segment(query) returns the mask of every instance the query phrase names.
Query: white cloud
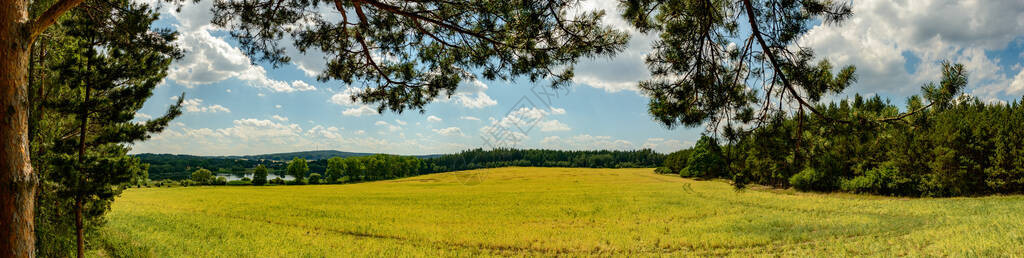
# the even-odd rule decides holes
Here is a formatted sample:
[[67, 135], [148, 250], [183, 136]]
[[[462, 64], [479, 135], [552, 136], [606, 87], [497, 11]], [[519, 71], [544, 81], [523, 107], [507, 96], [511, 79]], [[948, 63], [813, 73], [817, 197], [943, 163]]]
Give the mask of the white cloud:
[[273, 115], [272, 118], [279, 121], [284, 122], [286, 122], [290, 120], [286, 117], [281, 116], [277, 115]]
[[353, 116], [358, 117], [366, 115], [376, 115], [378, 114], [377, 110], [370, 107], [366, 105], [361, 105], [361, 106], [354, 108], [350, 108], [343, 111], [342, 114], [345, 116]]
[[145, 120], [152, 119], [152, 116], [144, 113], [138, 112], [136, 113], [135, 114], [135, 119]]
[[669, 153], [677, 151], [685, 148], [692, 147], [694, 143], [687, 141], [686, 142], [678, 140], [672, 139], [667, 140], [663, 138], [649, 138], [640, 146], [643, 148], [653, 149], [654, 150], [663, 153]]
[[407, 125], [407, 122], [403, 121], [399, 119], [395, 119], [395, 122], [399, 125], [403, 126]]
[[312, 127], [309, 131], [305, 132], [307, 136], [311, 136], [315, 138], [319, 138], [330, 139], [334, 140], [337, 139], [343, 139], [342, 135], [340, 134], [340, 130], [336, 127], [326, 127], [319, 125]]
[[812, 47], [820, 58], [829, 58], [836, 65], [856, 65], [858, 74], [858, 82], [851, 88], [852, 92], [880, 92], [897, 98], [917, 93], [922, 83], [940, 80], [941, 70], [939, 62], [945, 60], [964, 64], [971, 77], [966, 91], [982, 98], [989, 98], [1014, 91], [1010, 78], [1015, 72], [1000, 68], [998, 60], [987, 57], [986, 51], [1004, 50], [1016, 37], [1024, 34], [1024, 1], [954, 1], [924, 0], [908, 1], [866, 0], [853, 2], [853, 17], [840, 25], [819, 25], [811, 29], [800, 41], [801, 46]]
[[460, 116], [460, 119], [464, 120], [479, 121], [480, 121], [480, 119], [476, 117], [470, 116]]
[[270, 120], [264, 120], [249, 118], [247, 119], [241, 119], [232, 121], [234, 126], [229, 128], [217, 129], [215, 132], [220, 135], [239, 138], [243, 140], [277, 138], [297, 136], [303, 131], [298, 124], [283, 124], [274, 122]]
[[353, 106], [359, 104], [352, 100], [352, 96], [362, 90], [361, 88], [347, 87], [346, 89], [331, 96], [328, 102], [339, 105], [344, 106]]
[[566, 114], [566, 110], [563, 108], [556, 108], [552, 107], [551, 109], [551, 113], [555, 115], [561, 115]]
[[388, 122], [382, 121], [378, 121], [374, 124], [377, 126], [382, 126], [386, 128], [388, 132], [396, 132], [401, 130], [402, 129], [400, 126], [389, 124]]
[[314, 90], [313, 87], [301, 81], [294, 81], [290, 84], [285, 82], [269, 78], [265, 69], [261, 66], [253, 65], [249, 57], [244, 54], [239, 48], [231, 46], [224, 38], [214, 36], [210, 33], [219, 29], [209, 24], [211, 16], [210, 10], [213, 4], [209, 2], [201, 2], [194, 4], [187, 4], [183, 5], [180, 12], [171, 12], [178, 22], [175, 26], [180, 35], [176, 42], [186, 51], [184, 57], [174, 62], [169, 69], [167, 78], [187, 87], [210, 84], [233, 78], [244, 81], [249, 85], [258, 88], [266, 89], [276, 92], [288, 92]]
[[430, 122], [440, 122], [443, 120], [437, 116], [431, 115], [427, 117], [427, 121]]
[[[185, 99], [182, 103], [182, 107], [186, 112], [219, 113], [217, 112], [231, 113], [230, 109], [227, 108], [218, 104], [203, 106], [203, 99], [194, 98], [192, 99]], [[172, 99], [177, 99], [177, 97], [173, 97]]]
[[563, 138], [558, 136], [549, 136], [541, 140], [540, 145], [546, 148], [569, 150], [632, 150], [638, 148], [631, 142], [626, 140], [614, 139], [610, 136], [594, 136], [587, 134], [581, 134], [567, 138]]
[[1023, 90], [1024, 92], [1024, 69], [1022, 69], [1014, 78], [1007, 92], [1010, 94], [1020, 94]]
[[569, 131], [570, 129], [567, 124], [562, 123], [557, 120], [549, 120], [547, 121], [543, 121], [538, 124], [539, 129], [543, 132], [564, 131]]
[[476, 109], [497, 105], [497, 102], [491, 98], [486, 93], [488, 86], [479, 80], [473, 79], [471, 80], [462, 82], [453, 95], [446, 97], [442, 95], [438, 100], [442, 102], [450, 102], [462, 105], [464, 107]]
[[458, 136], [464, 136], [464, 135], [461, 129], [457, 127], [447, 127], [449, 128], [437, 129], [432, 129], [432, 131], [440, 135], [451, 137]]
[[282, 108], [282, 105], [278, 104], [274, 106], [275, 108], [280, 109]]

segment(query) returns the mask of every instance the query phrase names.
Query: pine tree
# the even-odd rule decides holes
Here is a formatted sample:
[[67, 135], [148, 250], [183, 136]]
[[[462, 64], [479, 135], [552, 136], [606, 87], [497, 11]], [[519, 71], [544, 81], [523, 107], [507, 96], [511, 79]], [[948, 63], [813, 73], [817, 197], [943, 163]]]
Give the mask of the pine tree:
[[43, 180], [59, 185], [57, 194], [74, 200], [75, 225], [79, 258], [84, 254], [84, 220], [102, 215], [107, 209], [114, 196], [118, 195], [125, 184], [142, 176], [145, 168], [138, 159], [127, 155], [130, 143], [144, 140], [164, 129], [172, 119], [180, 115], [181, 100], [175, 105], [170, 107], [165, 115], [145, 122], [133, 122], [135, 115], [156, 86], [166, 75], [166, 70], [172, 60], [181, 56], [181, 52], [171, 43], [177, 35], [166, 30], [151, 30], [150, 26], [158, 17], [147, 6], [132, 4], [126, 1], [91, 3], [90, 8], [77, 10], [63, 22], [68, 42], [75, 46], [75, 52], [66, 53], [62, 61], [53, 66], [55, 86], [65, 91], [45, 103], [58, 119], [62, 117], [72, 121], [62, 128], [67, 136], [56, 139], [40, 159], [53, 165], [52, 170]]

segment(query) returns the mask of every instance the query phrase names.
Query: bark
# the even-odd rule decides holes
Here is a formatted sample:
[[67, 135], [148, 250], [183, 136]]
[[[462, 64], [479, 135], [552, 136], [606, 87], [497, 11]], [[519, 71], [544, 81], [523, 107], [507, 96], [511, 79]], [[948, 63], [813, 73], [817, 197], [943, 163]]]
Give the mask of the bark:
[[75, 208], [75, 215], [77, 239], [77, 257], [81, 258], [84, 257], [84, 237], [82, 207], [82, 201], [80, 197], [76, 197]]
[[28, 24], [28, 0], [0, 0], [0, 56], [0, 257], [33, 257], [35, 245], [34, 224], [34, 201], [37, 181], [31, 165], [28, 144], [28, 103], [27, 72], [31, 39], [29, 35]]
[[[87, 133], [87, 128], [89, 120], [88, 116], [89, 112], [89, 104], [91, 92], [91, 88], [89, 82], [84, 83], [85, 88], [84, 99], [79, 116], [80, 122], [79, 149], [78, 157], [79, 169], [80, 174], [79, 175], [78, 184], [80, 185], [84, 184], [84, 178], [86, 167], [85, 156]], [[83, 198], [80, 193], [76, 198], [75, 206], [76, 216], [77, 248], [79, 258], [84, 257], [84, 240], [82, 218], [82, 200]], [[89, 63], [88, 59], [86, 59], [86, 63]], [[86, 64], [87, 69], [90, 67]]]

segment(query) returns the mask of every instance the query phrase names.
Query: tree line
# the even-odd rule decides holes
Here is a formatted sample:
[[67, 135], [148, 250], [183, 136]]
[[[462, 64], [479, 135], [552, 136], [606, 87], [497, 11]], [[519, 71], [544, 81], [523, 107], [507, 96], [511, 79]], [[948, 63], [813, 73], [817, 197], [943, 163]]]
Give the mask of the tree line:
[[[630, 151], [572, 151], [529, 149], [496, 149], [492, 150], [472, 149], [457, 153], [443, 155], [433, 158], [379, 154], [367, 156], [341, 157], [312, 161], [297, 157], [286, 163], [282, 163], [276, 168], [259, 164], [252, 168], [252, 178], [245, 177], [235, 181], [229, 181], [219, 173], [206, 168], [197, 168], [191, 172], [188, 178], [180, 180], [176, 183], [183, 186], [198, 185], [250, 185], [327, 184], [372, 181], [392, 179], [427, 174], [452, 171], [515, 166], [618, 168], [656, 167], [664, 161], [665, 155], [646, 149]], [[160, 186], [171, 185], [169, 181], [160, 180], [154, 184]], [[144, 182], [137, 182], [137, 186], [148, 185]], [[285, 176], [292, 176], [292, 180], [285, 181]], [[323, 166], [312, 166], [317, 163], [323, 163]]]
[[806, 191], [837, 191], [902, 196], [971, 196], [993, 194], [1014, 194], [1024, 192], [1024, 126], [1024, 107], [1017, 101], [1006, 103], [987, 103], [959, 93], [967, 83], [967, 76], [961, 65], [944, 64], [943, 78], [939, 83], [922, 86], [922, 95], [909, 97], [906, 110], [921, 110], [889, 123], [873, 123], [865, 121], [880, 117], [893, 116], [900, 108], [877, 96], [868, 98], [857, 95], [851, 99], [816, 107], [831, 119], [842, 119], [854, 122], [840, 123], [810, 114], [795, 113], [775, 116], [757, 129], [746, 132], [726, 129], [721, 138], [726, 141], [720, 147], [717, 138], [705, 136], [692, 148], [670, 154], [659, 172], [680, 174], [685, 177], [732, 179], [737, 185], [758, 184], [781, 188], [791, 187]]

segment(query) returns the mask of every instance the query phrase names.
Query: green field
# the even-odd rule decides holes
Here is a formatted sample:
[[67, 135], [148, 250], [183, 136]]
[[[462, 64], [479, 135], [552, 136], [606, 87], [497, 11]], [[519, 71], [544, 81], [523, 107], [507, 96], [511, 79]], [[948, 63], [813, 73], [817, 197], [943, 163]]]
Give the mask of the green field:
[[[758, 189], [736, 191], [728, 182], [691, 180], [654, 173], [649, 169], [506, 168], [429, 175], [388, 181], [343, 185], [143, 188], [126, 190], [114, 203], [105, 228], [94, 246], [105, 247], [97, 255], [177, 257], [182, 256], [217, 257], [428, 256], [504, 255], [701, 256], [776, 254], [789, 256], [824, 255], [858, 256], [1005, 255], [1024, 254], [1024, 196], [999, 196], [979, 198], [923, 199], [891, 198], [842, 194], [814, 194]], [[482, 180], [463, 185], [468, 172], [481, 176]]]

